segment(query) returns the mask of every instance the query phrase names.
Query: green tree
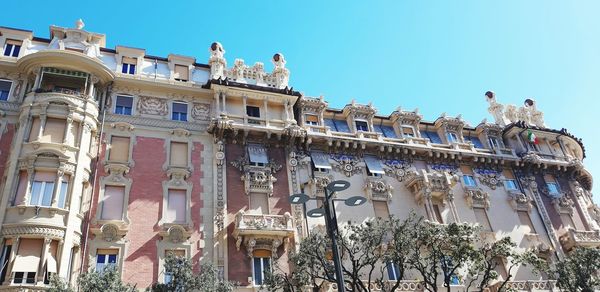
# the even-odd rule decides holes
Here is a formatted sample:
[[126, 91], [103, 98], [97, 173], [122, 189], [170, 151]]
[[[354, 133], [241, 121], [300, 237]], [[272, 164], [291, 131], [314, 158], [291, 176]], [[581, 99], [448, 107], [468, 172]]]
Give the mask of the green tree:
[[592, 292], [600, 289], [600, 249], [582, 247], [578, 247], [569, 253], [568, 257], [563, 260], [558, 262], [550, 271], [557, 279], [557, 284], [559, 288], [567, 291], [578, 292]]
[[211, 263], [204, 263], [200, 265], [200, 274], [194, 274], [192, 260], [184, 257], [177, 257], [173, 255], [168, 255], [165, 260], [165, 270], [171, 279], [168, 283], [155, 283], [146, 290], [156, 292], [167, 292], [192, 291], [196, 290], [206, 292], [231, 292], [235, 287], [235, 283], [220, 279], [218, 271]]
[[77, 283], [79, 291], [94, 292], [104, 292], [108, 291], [115, 292], [132, 292], [136, 291], [136, 287], [129, 284], [122, 283], [124, 282], [121, 279], [121, 275], [115, 267], [106, 266], [102, 272], [94, 271], [82, 274], [78, 278]]

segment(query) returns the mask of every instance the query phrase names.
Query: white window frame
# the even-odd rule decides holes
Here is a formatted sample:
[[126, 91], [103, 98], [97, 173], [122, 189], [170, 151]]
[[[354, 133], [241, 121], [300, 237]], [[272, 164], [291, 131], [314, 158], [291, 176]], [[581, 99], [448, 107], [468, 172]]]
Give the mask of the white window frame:
[[[23, 49], [22, 48], [22, 42], [20, 45], [10, 44], [7, 41], [3, 47], [2, 54], [2, 56], [6, 57], [10, 57], [15, 58], [19, 56], [17, 55], [18, 56], [13, 56], [16, 46], [19, 46], [19, 50]], [[9, 55], [5, 55], [6, 49], [8, 45], [12, 45], [13, 46], [11, 50], [10, 51]], [[19, 53], [20, 55], [20, 50]]]
[[[269, 263], [269, 269], [273, 268], [272, 267], [272, 258], [270, 257], [252, 257], [252, 282], [253, 286], [261, 286], [264, 284], [265, 280], [265, 260], [268, 259]], [[261, 266], [260, 268], [262, 283], [258, 284], [256, 276], [257, 277], [254, 264], [255, 259], [260, 259]]]
[[[360, 131], [366, 132], [370, 132], [369, 125], [368, 121], [360, 119], [356, 119], [354, 122], [355, 128], [357, 132]], [[356, 124], [360, 122], [364, 122], [366, 125], [367, 130], [366, 128], [366, 130], [359, 130], [358, 128], [358, 124]]]
[[[477, 185], [476, 181], [474, 176], [469, 174], [463, 174], [463, 184], [468, 187], [476, 187]], [[468, 180], [465, 178], [469, 178]]]
[[[118, 94], [115, 96], [114, 103], [113, 114], [123, 115], [127, 116], [131, 116], [134, 115], [134, 108], [135, 101], [134, 96], [125, 94]], [[132, 102], [131, 109], [131, 114], [127, 115], [128, 114], [122, 114], [116, 113], [117, 109], [117, 102], [119, 98], [120, 97], [131, 98]]]
[[6, 101], [9, 101], [10, 99], [10, 98], [12, 91], [14, 83], [12, 80], [5, 79], [1, 79], [0, 77], [0, 81], [6, 82], [10, 83], [9, 89]]
[[[171, 120], [176, 121], [184, 122], [188, 122], [189, 120], [189, 103], [180, 101], [173, 101], [171, 105]], [[186, 106], [186, 113], [185, 111], [186, 116], [185, 120], [177, 119], [173, 119], [174, 107], [175, 104], [182, 104]], [[180, 113], [182, 112], [177, 112]]]
[[[306, 125], [319, 126], [319, 116], [314, 114], [305, 114], [305, 123]], [[317, 122], [310, 121], [306, 118], [309, 116], [315, 117], [317, 118]]]
[[[412, 138], [416, 137], [416, 132], [415, 127], [414, 127], [411, 125], [402, 125], [400, 130], [401, 130], [402, 137], [406, 138], [407, 137]], [[412, 136], [408, 135], [405, 135], [404, 130], [405, 128], [410, 129], [411, 129], [413, 134]]]
[[[117, 250], [117, 254], [114, 254], [115, 256], [116, 258], [115, 263], [108, 263], [109, 257], [109, 256], [114, 255], [112, 254], [104, 254], [96, 253], [96, 257], [95, 266], [96, 272], [101, 273], [102, 273], [105, 267], [110, 266], [111, 266], [116, 269], [119, 265], [119, 253]], [[100, 255], [104, 255], [105, 257], [105, 262], [101, 263], [98, 262], [98, 256]], [[102, 264], [103, 265], [101, 270], [98, 269], [98, 264]]]
[[[55, 181], [50, 182], [46, 181], [38, 181], [34, 180], [32, 183], [31, 188], [31, 192], [29, 200], [29, 205], [34, 206], [51, 207], [52, 205], [52, 198], [56, 185], [55, 187], [56, 183]], [[50, 193], [50, 204], [46, 206], [42, 204], [44, 200], [44, 197], [46, 193], [46, 188], [49, 183], [53, 184], [52, 185], [52, 190]], [[35, 183], [41, 183], [41, 185], [39, 197], [38, 202], [33, 203], [35, 202], [32, 201], [34, 196], [33, 192], [34, 188], [33, 187]]]
[[[122, 68], [121, 72], [122, 74], [135, 75], [136, 73], [137, 68], [137, 64], [125, 63], [124, 61], [122, 64]], [[132, 64], [134, 66], [133, 71], [133, 73], [131, 73], [131, 68]], [[124, 69], [127, 72], [123, 72]]]

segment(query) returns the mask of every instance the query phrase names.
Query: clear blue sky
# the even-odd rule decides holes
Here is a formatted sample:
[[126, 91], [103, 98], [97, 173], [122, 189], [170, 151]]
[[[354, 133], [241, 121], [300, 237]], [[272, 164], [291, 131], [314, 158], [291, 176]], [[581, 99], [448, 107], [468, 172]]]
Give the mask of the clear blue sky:
[[224, 45], [229, 65], [236, 58], [243, 58], [248, 65], [260, 60], [271, 70], [270, 57], [276, 52], [284, 52], [291, 74], [291, 85], [308, 95], [324, 95], [332, 107], [341, 107], [353, 98], [362, 103], [372, 101], [382, 114], [388, 114], [399, 105], [408, 110], [418, 107], [427, 120], [434, 120], [443, 112], [453, 115], [460, 114], [474, 126], [484, 118], [490, 119], [483, 93], [488, 90], [495, 91], [500, 102], [521, 105], [525, 97], [534, 97], [545, 114], [547, 125], [556, 129], [566, 128], [585, 142], [587, 157], [585, 163], [600, 184], [600, 140], [595, 126], [600, 108], [598, 89], [600, 82], [600, 1], [474, 1], [354, 1], [338, 1], [243, 1], [228, 3], [220, 1], [172, 1], [156, 4], [151, 1], [100, 1], [91, 5], [84, 1], [8, 1], [1, 6], [4, 11], [0, 25], [34, 30], [36, 36], [48, 37], [48, 25], [70, 26], [80, 17], [85, 21], [87, 30], [107, 34], [108, 46], [122, 45], [145, 48], [148, 54], [163, 56], [173, 53], [195, 56], [198, 62], [206, 63], [210, 42], [217, 40]]

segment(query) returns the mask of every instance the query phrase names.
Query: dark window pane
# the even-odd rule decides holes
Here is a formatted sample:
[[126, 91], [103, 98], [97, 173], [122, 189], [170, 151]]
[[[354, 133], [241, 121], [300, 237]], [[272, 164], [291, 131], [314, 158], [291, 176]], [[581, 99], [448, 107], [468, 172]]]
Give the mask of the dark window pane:
[[128, 64], [125, 64], [125, 62], [122, 66], [122, 73], [127, 73], [128, 71]]
[[34, 272], [28, 272], [27, 275], [26, 283], [31, 284], [35, 283], [36, 281], [35, 282], [35, 277], [36, 273]]
[[135, 68], [136, 66], [134, 64], [130, 64], [129, 67], [129, 74], [135, 74]]
[[187, 104], [183, 103], [173, 103], [173, 112], [176, 112], [187, 113]]
[[12, 55], [14, 57], [18, 57], [20, 50], [21, 46], [15, 45], [14, 48]]
[[337, 129], [335, 125], [335, 122], [331, 119], [324, 119], [324, 124], [329, 127], [331, 131], [337, 131]]
[[14, 278], [13, 282], [16, 283], [22, 283], [23, 281], [24, 276], [24, 272], [15, 272], [14, 274]]
[[247, 115], [251, 117], [260, 117], [260, 109], [259, 107], [251, 106], [247, 106], [246, 109]]
[[132, 107], [133, 99], [132, 97], [128, 96], [117, 96], [116, 106]]
[[0, 100], [6, 101], [7, 99], [8, 101], [9, 92], [7, 91], [0, 91]]
[[11, 51], [13, 46], [12, 44], [7, 44], [5, 47], [4, 56], [10, 56]]
[[437, 133], [435, 132], [430, 131], [426, 131], [425, 133], [424, 131], [425, 137], [430, 139], [431, 143], [435, 143], [440, 144], [442, 143], [441, 139]]
[[359, 131], [369, 131], [367, 122], [363, 121], [357, 121], [355, 122], [356, 126], [356, 130]]
[[336, 126], [338, 132], [344, 132], [349, 133], [351, 132], [349, 127], [348, 126], [347, 122], [344, 120], [334, 120], [334, 122]]
[[261, 258], [255, 258], [253, 259], [254, 263], [254, 279], [255, 285], [262, 285], [262, 275], [261, 262]]
[[113, 255], [109, 255], [108, 258], [108, 263], [112, 263], [112, 264], [116, 263], [117, 255], [115, 254], [111, 254]]

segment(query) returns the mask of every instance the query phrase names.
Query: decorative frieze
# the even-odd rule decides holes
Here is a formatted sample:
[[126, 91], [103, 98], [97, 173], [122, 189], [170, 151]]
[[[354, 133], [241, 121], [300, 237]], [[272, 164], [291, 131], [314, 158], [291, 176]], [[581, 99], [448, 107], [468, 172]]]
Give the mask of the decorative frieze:
[[38, 226], [24, 225], [12, 226], [8, 226], [4, 225], [1, 230], [2, 237], [7, 238], [25, 236], [29, 236], [43, 238], [50, 238], [60, 240], [64, 239], [65, 233], [63, 229], [59, 228]]
[[477, 187], [465, 187], [465, 196], [467, 204], [470, 208], [482, 208], [489, 209], [490, 205], [490, 197], [488, 193]]
[[342, 173], [348, 177], [350, 177], [354, 175], [362, 172], [362, 167], [357, 164], [361, 161], [358, 158], [352, 155], [342, 154], [332, 154], [331, 157], [336, 163], [333, 165], [333, 169], [337, 171]]
[[193, 103], [193, 106], [191, 110], [191, 114], [193, 119], [196, 120], [205, 121], [209, 121], [210, 119], [211, 113], [210, 108], [211, 110], [210, 104], [202, 103]]
[[140, 96], [137, 105], [137, 109], [138, 113], [145, 114], [165, 116], [169, 113], [167, 102], [167, 100], [162, 98], [147, 96]]
[[388, 201], [392, 199], [393, 188], [391, 184], [387, 183], [384, 179], [378, 178], [368, 177], [365, 182], [364, 189], [366, 193], [368, 198], [372, 200], [383, 200]]
[[525, 194], [519, 191], [509, 191], [507, 198], [509, 201], [512, 207], [517, 211], [527, 211], [527, 212], [531, 211], [532, 207], [533, 207], [532, 202], [532, 200]]
[[559, 214], [573, 214], [574, 208], [574, 204], [573, 200], [569, 198], [568, 194], [564, 193], [559, 197], [553, 198], [551, 202], [554, 207]]
[[477, 168], [479, 169], [475, 169], [475, 171], [478, 175], [477, 177], [480, 182], [481, 183], [486, 186], [494, 190], [498, 187], [502, 186], [502, 181], [500, 178], [500, 173], [497, 171], [490, 169], [481, 169]]
[[411, 167], [411, 166], [410, 162], [403, 160], [391, 159], [387, 159], [389, 160], [384, 160], [384, 166], [385, 164], [384, 170], [387, 176], [393, 177], [396, 178], [400, 183], [404, 180], [408, 173], [408, 171]]

